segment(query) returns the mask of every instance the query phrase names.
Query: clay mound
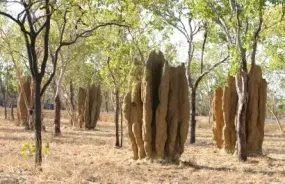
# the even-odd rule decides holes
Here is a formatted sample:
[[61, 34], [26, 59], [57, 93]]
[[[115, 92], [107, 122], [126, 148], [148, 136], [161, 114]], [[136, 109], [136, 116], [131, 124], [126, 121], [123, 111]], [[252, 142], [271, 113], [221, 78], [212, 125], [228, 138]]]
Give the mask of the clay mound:
[[78, 124], [82, 129], [83, 125], [88, 129], [93, 129], [96, 127], [98, 119], [99, 119], [100, 111], [102, 100], [101, 89], [99, 85], [97, 86], [94, 84], [87, 86], [87, 89], [81, 88], [82, 87], [79, 88], [78, 97]]
[[166, 61], [161, 74], [161, 77], [158, 92], [158, 96], [154, 96], [154, 97], [159, 99], [159, 101], [154, 102], [159, 104], [155, 106], [152, 108], [156, 108], [155, 115], [156, 115], [155, 120], [154, 118], [156, 124], [155, 125], [156, 132], [152, 132], [156, 134], [155, 137], [155, 148], [157, 155], [157, 157], [163, 158], [164, 156], [164, 152], [165, 144], [167, 137], [167, 126], [166, 117], [168, 109], [168, 102], [169, 94], [168, 96], [169, 90], [169, 82], [170, 78], [169, 71], [168, 63]]
[[125, 97], [124, 100], [123, 107], [123, 111], [124, 117], [127, 122], [128, 130], [128, 134], [130, 139], [133, 152], [133, 159], [136, 160], [138, 159], [138, 150], [137, 145], [134, 134], [132, 129], [133, 125], [133, 123], [131, 117], [132, 112], [131, 96], [131, 92], [128, 92]]
[[153, 155], [156, 155], [155, 151], [156, 129], [156, 125], [155, 121], [156, 117], [156, 110], [158, 106], [159, 102], [159, 86], [161, 81], [161, 77], [165, 60], [162, 52], [157, 53], [154, 51], [152, 51], [146, 64], [144, 72], [144, 77], [142, 85], [142, 90], [143, 112], [143, 136], [145, 152], [148, 157], [153, 157]]
[[[264, 135], [264, 127], [266, 108], [267, 83], [262, 77], [262, 72], [260, 67], [256, 65], [253, 65], [248, 75], [248, 98], [246, 122], [246, 143], [247, 141], [246, 149], [249, 154], [261, 154]], [[236, 148], [237, 132], [235, 123], [236, 119], [238, 97], [235, 84], [235, 79], [232, 77], [228, 77], [228, 85], [224, 88], [223, 92], [222, 103], [222, 113], [221, 110], [221, 89], [218, 89], [214, 100], [214, 118], [215, 122], [213, 131], [214, 135], [214, 139], [218, 148], [222, 147], [228, 152], [233, 153]], [[222, 125], [222, 119], [224, 123], [223, 128], [223, 132], [221, 135], [220, 129]], [[224, 115], [221, 118], [221, 113]]]
[[137, 60], [135, 60], [131, 67], [129, 84], [131, 89], [127, 94], [124, 99], [124, 106], [123, 104], [124, 112], [124, 116], [127, 121], [128, 125], [128, 131], [131, 142], [133, 153], [133, 157], [135, 160], [139, 158], [141, 159], [145, 157], [146, 155], [144, 146], [143, 135], [143, 124], [142, 120], [143, 112], [143, 107], [141, 91], [141, 82], [142, 68], [141, 63]]
[[221, 88], [217, 88], [215, 92], [215, 95], [213, 101], [213, 114], [214, 118], [213, 129], [213, 138], [218, 148], [222, 148], [223, 144], [223, 135], [224, 119], [223, 115], [222, 106], [223, 100], [222, 102], [223, 94], [223, 89]]
[[228, 86], [224, 87], [223, 100], [222, 106], [224, 123], [223, 132], [224, 149], [228, 152], [234, 153], [233, 152], [235, 151], [236, 139], [236, 134], [235, 119], [237, 107], [238, 97], [236, 90], [235, 82], [235, 78], [231, 76], [228, 77], [227, 85]]
[[101, 102], [102, 102], [101, 91], [100, 86], [95, 86], [95, 84], [89, 85], [86, 91], [85, 106], [85, 117], [84, 115], [85, 128], [89, 129], [93, 129], [96, 127], [100, 112]]
[[[29, 118], [29, 109], [30, 107], [33, 103], [33, 88], [32, 81], [30, 76], [24, 76], [22, 80], [23, 89], [21, 91], [21, 88], [19, 86], [20, 92], [17, 102], [17, 107], [19, 119], [22, 126], [25, 126], [25, 129], [33, 129], [33, 121], [29, 122], [30, 119], [34, 119], [33, 118]], [[26, 103], [25, 101], [25, 97], [27, 101]]]
[[258, 153], [262, 153], [262, 146], [264, 134], [265, 108], [266, 110], [266, 90], [267, 86], [266, 81], [262, 79], [262, 72], [260, 67], [256, 65], [252, 66], [248, 76], [249, 79], [248, 84], [249, 96], [247, 112], [246, 132], [247, 136], [247, 149], [250, 154], [253, 153], [253, 154]]
[[168, 63], [161, 52], [157, 53], [153, 51], [151, 53], [144, 69], [144, 77], [142, 80], [137, 76], [140, 70], [137, 66], [131, 69], [137, 72], [131, 72], [132, 83], [130, 81], [130, 86], [131, 90], [125, 98], [124, 113], [125, 118], [128, 122], [129, 134], [132, 143], [132, 147], [135, 159], [139, 158], [141, 159], [145, 157], [155, 159], [155, 158], [168, 159], [179, 158], [184, 150], [184, 144], [186, 140], [189, 126], [189, 119], [190, 105], [188, 95], [188, 89], [185, 66], [173, 67], [169, 67]]
[[140, 159], [144, 158], [146, 154], [145, 155], [144, 142], [142, 136], [142, 122], [143, 110], [143, 106], [141, 98], [141, 83], [137, 81], [133, 87], [131, 95], [131, 115], [132, 127], [132, 131], [134, 136], [138, 151], [138, 155]]
[[168, 128], [167, 135], [166, 152], [168, 157], [174, 159], [179, 158], [184, 151], [184, 145], [186, 141], [189, 128], [190, 113], [190, 105], [189, 98], [188, 85], [186, 75], [186, 71], [184, 66], [180, 66], [178, 67], [170, 69], [170, 80], [168, 100], [167, 124]]

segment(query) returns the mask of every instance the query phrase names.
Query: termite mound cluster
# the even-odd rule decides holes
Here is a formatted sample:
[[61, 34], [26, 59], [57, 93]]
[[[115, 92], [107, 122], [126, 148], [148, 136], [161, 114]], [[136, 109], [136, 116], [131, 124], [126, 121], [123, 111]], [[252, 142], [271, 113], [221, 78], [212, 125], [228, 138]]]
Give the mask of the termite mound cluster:
[[[248, 100], [247, 107], [246, 128], [246, 132], [247, 152], [250, 154], [261, 154], [264, 135], [264, 127], [266, 108], [267, 88], [267, 84], [266, 80], [262, 78], [262, 72], [260, 66], [254, 65], [251, 69], [248, 74]], [[236, 115], [237, 107], [238, 95], [236, 91], [235, 78], [233, 77], [229, 77], [227, 82], [227, 86], [223, 88], [219, 88], [216, 90], [213, 102], [213, 118], [214, 122], [213, 127], [213, 138], [215, 142], [217, 147], [224, 149], [228, 152], [233, 152], [235, 151], [237, 135], [236, 134]]]
[[184, 144], [186, 140], [189, 126], [190, 110], [189, 95], [185, 68], [183, 65], [175, 67], [171, 67], [161, 52], [152, 51], [144, 67], [137, 60], [133, 65], [131, 72], [130, 90], [127, 94], [124, 100], [124, 116], [128, 123], [128, 130], [133, 152], [133, 159], [140, 159], [147, 158], [154, 159], [164, 159], [177, 160], [184, 151]]

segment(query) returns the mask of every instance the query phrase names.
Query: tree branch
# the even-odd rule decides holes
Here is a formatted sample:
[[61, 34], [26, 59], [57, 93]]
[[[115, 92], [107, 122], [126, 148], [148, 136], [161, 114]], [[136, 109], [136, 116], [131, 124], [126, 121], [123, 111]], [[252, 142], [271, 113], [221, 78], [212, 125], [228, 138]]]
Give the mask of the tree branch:
[[108, 23], [103, 23], [92, 28], [88, 30], [86, 30], [81, 33], [76, 35], [76, 36], [73, 40], [69, 41], [63, 41], [63, 36], [62, 36], [64, 32], [65, 28], [64, 27], [66, 26], [63, 26], [61, 33], [60, 39], [61, 39], [58, 47], [55, 52], [54, 56], [52, 57], [53, 59], [53, 66], [54, 64], [53, 70], [49, 78], [45, 84], [44, 84], [42, 89], [41, 91], [41, 95], [43, 95], [48, 86], [52, 80], [55, 74], [56, 69], [57, 65], [58, 55], [60, 51], [63, 46], [68, 46], [74, 44], [80, 38], [88, 37], [91, 36], [91, 32], [92, 33], [96, 30], [102, 27], [114, 25], [121, 27], [128, 27], [130, 26], [119, 24], [120, 23], [110, 22]]
[[135, 47], [136, 47], [141, 57], [141, 61], [142, 59], [141, 63], [142, 62], [145, 64], [145, 61], [144, 56], [139, 46], [138, 45], [138, 44], [133, 35], [129, 27], [128, 30], [128, 31], [130, 35], [131, 36], [134, 43], [135, 43]]
[[44, 24], [45, 24], [45, 28], [44, 43], [44, 54], [41, 66], [41, 70], [40, 74], [42, 78], [44, 76], [45, 68], [46, 70], [46, 65], [48, 60], [49, 50], [49, 45], [50, 29], [50, 23], [51, 17], [49, 4], [49, 0], [46, 0], [46, 5], [45, 3], [46, 9], [46, 20]]
[[256, 31], [255, 32], [253, 40], [253, 47], [251, 57], [251, 64], [252, 66], [255, 65], [255, 60], [257, 48], [257, 43], [259, 35], [260, 34], [263, 22], [263, 20], [261, 16], [260, 15], [258, 27]]
[[121, 24], [114, 22], [110, 22], [108, 23], [103, 23], [96, 26], [88, 30], [86, 30], [81, 33], [76, 35], [76, 36], [73, 40], [69, 41], [64, 41], [62, 42], [62, 46], [65, 46], [70, 45], [76, 42], [79, 38], [83, 38], [91, 36], [91, 32], [92, 33], [96, 30], [102, 27], [110, 26], [115, 25], [115, 26], [124, 27], [128, 28], [130, 26]]
[[110, 67], [110, 59], [112, 58], [108, 57], [107, 60], [108, 69], [110, 73], [114, 84], [116, 89], [117, 89], [117, 86], [116, 79]]
[[203, 72], [203, 67], [204, 55], [205, 47], [208, 35], [208, 31], [206, 23], [204, 25], [204, 29], [205, 29], [203, 42], [202, 46], [201, 57], [201, 75]]
[[226, 61], [229, 57], [228, 55], [227, 57], [226, 57], [222, 60], [219, 62], [215, 64], [210, 68], [199, 76], [195, 82], [194, 87], [197, 88], [197, 86], [198, 86], [200, 82], [203, 78], [205, 76], [218, 66]]

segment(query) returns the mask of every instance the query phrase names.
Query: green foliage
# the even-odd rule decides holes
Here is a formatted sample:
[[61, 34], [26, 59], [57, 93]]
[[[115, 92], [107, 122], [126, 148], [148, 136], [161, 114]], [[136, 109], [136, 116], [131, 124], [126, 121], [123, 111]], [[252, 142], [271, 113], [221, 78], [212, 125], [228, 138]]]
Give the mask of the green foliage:
[[[36, 153], [36, 149], [35, 144], [30, 142], [31, 141], [25, 141], [22, 146], [20, 151], [22, 156], [25, 158], [33, 157]], [[45, 144], [42, 148], [42, 152], [44, 156], [48, 156], [50, 153], [50, 149], [48, 144]]]

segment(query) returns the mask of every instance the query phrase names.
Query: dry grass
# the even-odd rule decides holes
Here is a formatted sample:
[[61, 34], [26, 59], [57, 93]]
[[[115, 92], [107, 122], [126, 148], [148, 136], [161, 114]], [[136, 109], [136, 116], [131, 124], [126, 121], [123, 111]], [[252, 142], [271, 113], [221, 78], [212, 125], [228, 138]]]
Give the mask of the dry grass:
[[[112, 119], [112, 114], [104, 114], [95, 131], [88, 131], [70, 128], [69, 120], [65, 118], [62, 122], [62, 136], [58, 138], [52, 137], [52, 113], [46, 111], [45, 124], [47, 127], [47, 132], [43, 134], [44, 144], [49, 143], [50, 153], [43, 159], [43, 172], [35, 171], [33, 166], [34, 158], [23, 158], [20, 152], [22, 145], [27, 141], [33, 142], [34, 133], [30, 132], [25, 132], [22, 127], [16, 127], [12, 121], [3, 120], [3, 112], [0, 118], [0, 184], [13, 183], [91, 183], [281, 183], [285, 183], [285, 137], [280, 135], [276, 124], [266, 124], [266, 134], [264, 142], [264, 156], [260, 157], [250, 157], [247, 162], [243, 163], [239, 162], [235, 156], [226, 154], [215, 148], [211, 139], [211, 129], [206, 117], [198, 117], [197, 142], [195, 145], [186, 144], [185, 152], [181, 158], [182, 162], [178, 165], [146, 161], [131, 161], [132, 154], [127, 136], [124, 137], [124, 147], [120, 149], [114, 148], [114, 124], [108, 120]], [[63, 117], [67, 117], [65, 113]]]

